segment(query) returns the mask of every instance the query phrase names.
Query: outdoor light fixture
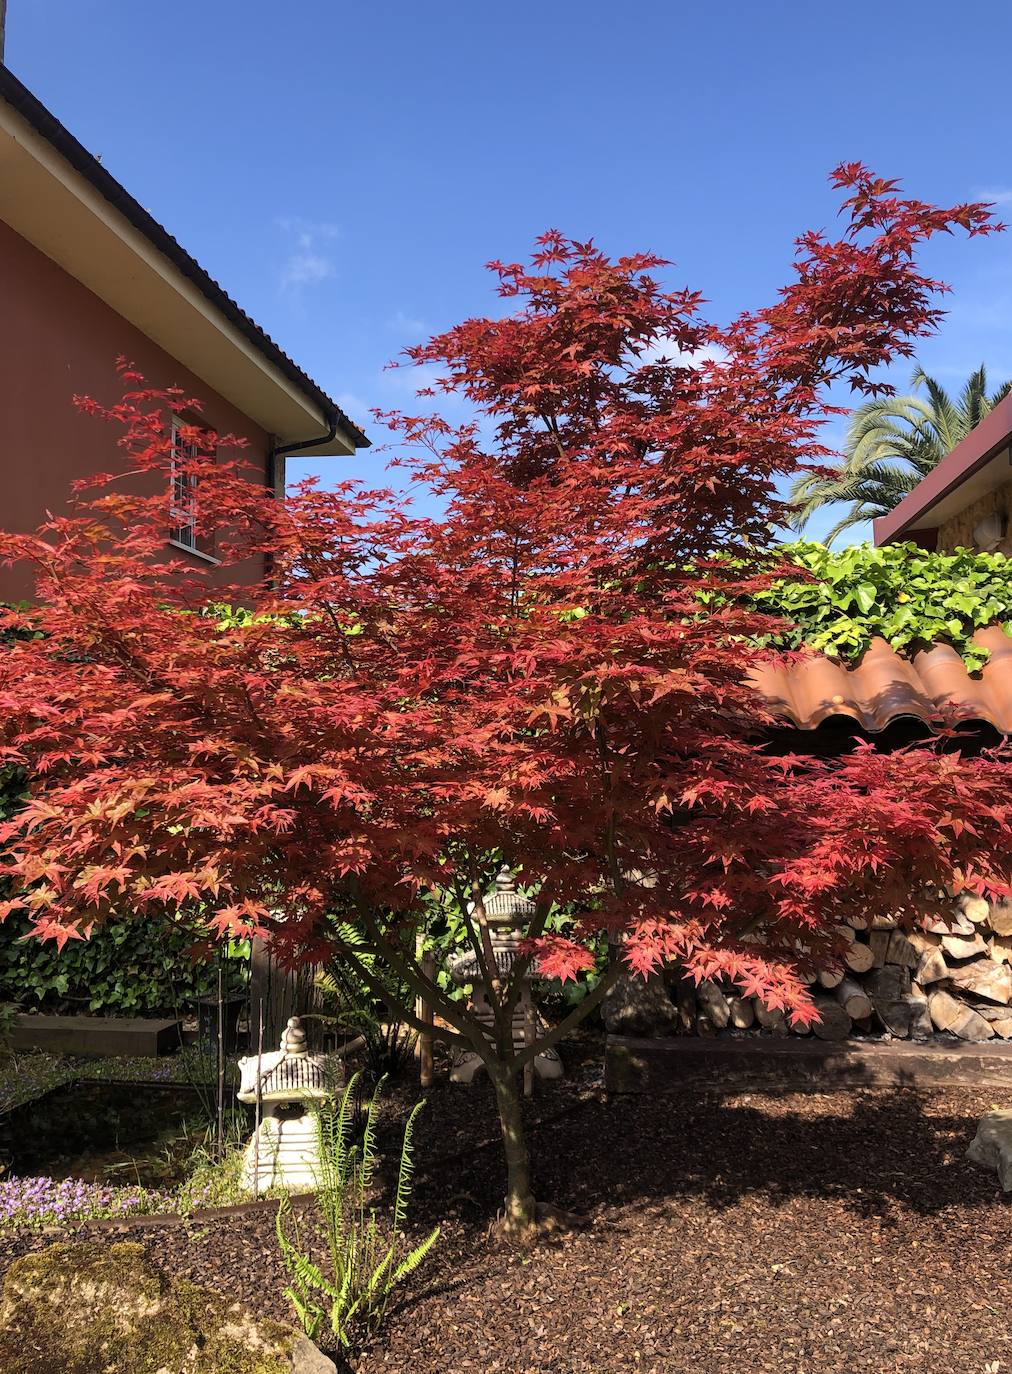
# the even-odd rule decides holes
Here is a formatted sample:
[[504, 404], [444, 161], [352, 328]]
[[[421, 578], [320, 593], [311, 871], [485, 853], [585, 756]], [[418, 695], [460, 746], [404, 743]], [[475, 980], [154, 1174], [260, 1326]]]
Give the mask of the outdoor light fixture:
[[1002, 541], [1005, 531], [1005, 520], [1001, 512], [992, 512], [973, 527], [972, 536], [974, 547], [980, 551], [994, 551]]

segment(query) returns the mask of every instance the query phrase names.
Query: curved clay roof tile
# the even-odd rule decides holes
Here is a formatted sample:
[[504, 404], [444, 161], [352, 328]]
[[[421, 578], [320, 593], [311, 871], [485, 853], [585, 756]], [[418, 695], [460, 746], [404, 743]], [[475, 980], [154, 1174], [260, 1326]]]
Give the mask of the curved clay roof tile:
[[991, 657], [979, 675], [971, 678], [955, 648], [941, 643], [916, 654], [911, 661], [900, 656], [883, 639], [874, 639], [856, 667], [848, 667], [819, 653], [788, 667], [765, 665], [751, 671], [748, 679], [764, 698], [771, 712], [803, 729], [815, 729], [831, 715], [850, 716], [869, 732], [881, 731], [898, 717], [913, 716], [926, 721], [942, 717], [955, 721], [982, 720], [1004, 733], [1012, 733], [1012, 639], [997, 625], [975, 633], [974, 641], [990, 651]]

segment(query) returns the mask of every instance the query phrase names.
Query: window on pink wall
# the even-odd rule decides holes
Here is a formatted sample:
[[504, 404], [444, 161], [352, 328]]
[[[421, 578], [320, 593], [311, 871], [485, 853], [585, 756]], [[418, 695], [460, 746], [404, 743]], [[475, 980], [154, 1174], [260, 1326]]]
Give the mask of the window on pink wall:
[[196, 547], [195, 504], [196, 475], [179, 470], [184, 463], [197, 456], [196, 445], [185, 441], [182, 435], [183, 422], [173, 415], [172, 428], [171, 474], [170, 540], [192, 550]]
[[193, 429], [193, 423], [178, 415], [172, 415], [171, 455], [170, 542], [206, 557], [213, 557], [213, 552], [205, 538], [198, 539], [196, 525], [196, 491], [198, 478], [195, 473], [186, 471], [186, 466], [203, 453], [207, 453], [206, 441], [202, 444], [187, 436], [187, 431]]

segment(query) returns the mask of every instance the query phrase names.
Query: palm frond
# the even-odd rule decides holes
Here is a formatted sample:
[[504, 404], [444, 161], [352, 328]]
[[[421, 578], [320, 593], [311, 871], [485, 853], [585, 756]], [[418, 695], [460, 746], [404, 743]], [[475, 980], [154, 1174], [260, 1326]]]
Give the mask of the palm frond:
[[851, 509], [839, 519], [825, 539], [829, 544], [851, 527], [890, 512], [1012, 389], [1012, 383], [1006, 383], [989, 397], [986, 370], [983, 364], [968, 377], [956, 402], [939, 382], [918, 366], [911, 379], [911, 395], [876, 398], [857, 408], [850, 417], [840, 466], [828, 475], [804, 473], [793, 482], [788, 499], [794, 510], [789, 522], [792, 529], [802, 530], [819, 510], [836, 505], [849, 505]]

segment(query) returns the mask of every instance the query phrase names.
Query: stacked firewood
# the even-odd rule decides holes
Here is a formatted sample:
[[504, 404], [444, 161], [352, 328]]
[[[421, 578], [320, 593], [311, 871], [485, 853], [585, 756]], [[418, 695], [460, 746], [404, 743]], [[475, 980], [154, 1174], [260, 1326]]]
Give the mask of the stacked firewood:
[[781, 1035], [810, 1033], [828, 1041], [868, 1035], [920, 1040], [942, 1033], [965, 1041], [1012, 1040], [1012, 902], [963, 897], [955, 905], [951, 921], [924, 921], [920, 929], [904, 932], [891, 919], [879, 918], [845, 927], [846, 952], [842, 967], [824, 970], [810, 978], [821, 1021], [810, 1029], [789, 1026], [783, 1012], [767, 1008], [758, 998], [744, 998], [730, 987], [707, 981], [694, 988], [690, 981], [677, 978], [671, 990], [677, 1006], [679, 1033], [702, 1035], [753, 1030]]

